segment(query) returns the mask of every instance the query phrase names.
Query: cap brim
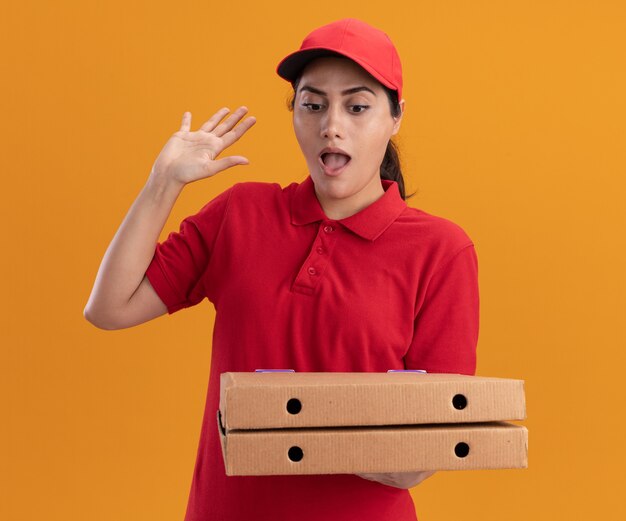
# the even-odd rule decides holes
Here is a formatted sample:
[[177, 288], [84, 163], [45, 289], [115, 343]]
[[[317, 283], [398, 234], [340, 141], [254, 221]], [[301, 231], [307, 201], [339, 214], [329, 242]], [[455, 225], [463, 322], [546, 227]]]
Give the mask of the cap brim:
[[314, 59], [326, 56], [339, 56], [351, 58], [333, 50], [321, 48], [312, 48], [314, 49], [309, 49], [297, 51], [289, 55], [278, 64], [276, 71], [278, 75], [284, 79], [293, 83], [298, 77], [307, 64]]

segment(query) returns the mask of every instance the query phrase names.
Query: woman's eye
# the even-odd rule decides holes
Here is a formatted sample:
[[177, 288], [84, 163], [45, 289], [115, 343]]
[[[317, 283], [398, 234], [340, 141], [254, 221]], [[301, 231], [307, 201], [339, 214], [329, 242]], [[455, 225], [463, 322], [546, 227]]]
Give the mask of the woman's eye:
[[302, 107], [303, 106], [310, 111], [315, 112], [320, 111], [322, 106], [321, 104], [309, 103], [302, 103]]
[[357, 113], [358, 114], [364, 112], [370, 106], [364, 105], [352, 105], [351, 108], [353, 113]]

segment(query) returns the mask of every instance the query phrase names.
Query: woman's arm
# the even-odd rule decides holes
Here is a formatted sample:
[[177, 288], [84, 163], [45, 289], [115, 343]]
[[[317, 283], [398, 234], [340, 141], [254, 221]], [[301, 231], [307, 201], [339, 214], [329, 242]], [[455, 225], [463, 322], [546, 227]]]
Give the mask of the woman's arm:
[[183, 186], [153, 172], [118, 229], [103, 258], [90, 296], [84, 311], [85, 318], [97, 327], [104, 329], [117, 329], [136, 325], [166, 313], [167, 309], [145, 277], [145, 272], [154, 254], [159, 235]]
[[154, 254], [159, 236], [178, 196], [186, 184], [215, 174], [232, 166], [249, 163], [245, 157], [237, 156], [215, 159], [222, 151], [240, 138], [256, 122], [252, 116], [235, 126], [247, 112], [246, 107], [241, 107], [223, 122], [219, 122], [230, 110], [222, 109], [215, 114], [196, 132], [190, 132], [191, 115], [188, 111], [184, 114], [180, 130], [171, 137], [155, 161], [146, 184], [134, 202], [103, 257], [92, 291], [84, 311], [85, 318], [97, 327], [104, 329], [119, 329], [133, 326], [164, 314], [167, 309], [150, 284], [145, 274]]

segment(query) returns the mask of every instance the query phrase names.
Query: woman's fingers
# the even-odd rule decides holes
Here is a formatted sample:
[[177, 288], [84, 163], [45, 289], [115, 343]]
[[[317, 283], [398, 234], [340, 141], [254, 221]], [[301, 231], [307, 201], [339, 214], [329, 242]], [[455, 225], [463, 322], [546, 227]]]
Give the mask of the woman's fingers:
[[213, 129], [212, 133], [217, 136], [220, 137], [232, 129], [243, 117], [248, 111], [247, 107], [241, 106], [236, 110], [225, 120]]
[[200, 130], [206, 132], [212, 132], [221, 120], [231, 109], [224, 107], [219, 110], [201, 126]]
[[225, 148], [231, 145], [235, 142], [248, 130], [256, 123], [256, 117], [250, 116], [244, 120], [238, 125], [233, 129], [226, 133], [222, 136], [222, 140]]
[[[228, 114], [229, 110], [228, 108], [223, 108], [219, 110], [201, 126], [199, 130], [206, 132], [211, 132], [214, 136], [221, 137], [230, 132], [233, 128], [243, 117], [248, 111], [247, 107], [241, 106], [235, 111], [225, 120], [220, 123], [221, 120]], [[255, 118], [248, 118], [243, 122], [247, 124], [235, 133], [235, 139], [230, 139], [228, 144], [229, 144], [235, 141], [256, 122]]]
[[365, 479], [378, 482], [385, 485], [399, 488], [408, 489], [417, 485], [435, 473], [435, 471], [419, 471], [415, 472], [382, 473], [359, 473], [355, 475]]
[[[251, 127], [256, 123], [256, 118], [250, 116], [242, 120], [248, 111], [247, 107], [241, 106], [223, 121], [221, 120], [231, 111], [225, 107], [219, 110], [205, 122], [197, 132], [190, 132], [191, 122], [191, 112], [184, 112], [181, 131], [185, 131], [188, 135], [183, 137], [182, 141], [176, 141], [179, 147], [178, 152], [178, 159], [182, 158], [181, 163], [186, 163], [185, 167], [189, 173], [189, 165], [197, 160], [202, 163], [206, 160], [206, 154], [213, 158], [219, 156], [222, 152], [236, 141]], [[230, 156], [220, 159], [212, 159], [207, 164], [200, 166], [200, 170], [206, 175], [210, 176], [234, 166], [249, 164], [248, 159], [242, 156]]]
[[187, 111], [183, 114], [182, 121], [180, 129], [180, 131], [188, 131], [190, 130], [191, 120], [191, 113]]
[[217, 160], [213, 161], [211, 167], [211, 171], [210, 175], [213, 175], [221, 171], [237, 165], [245, 165], [249, 164], [248, 159], [242, 156], [230, 156]]

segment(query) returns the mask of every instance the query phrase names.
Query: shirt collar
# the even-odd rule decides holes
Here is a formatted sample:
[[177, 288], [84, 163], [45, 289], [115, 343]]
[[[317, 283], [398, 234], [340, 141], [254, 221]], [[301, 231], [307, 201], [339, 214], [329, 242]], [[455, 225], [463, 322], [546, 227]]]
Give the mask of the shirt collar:
[[[368, 240], [373, 241], [377, 238], [394, 222], [407, 206], [400, 194], [397, 182], [381, 179], [382, 186], [385, 192], [379, 199], [365, 208], [353, 215], [336, 221], [360, 236]], [[319, 221], [329, 220], [325, 214], [317, 198], [312, 178], [309, 176], [297, 186], [291, 202], [291, 223], [295, 225], [303, 225]]]

